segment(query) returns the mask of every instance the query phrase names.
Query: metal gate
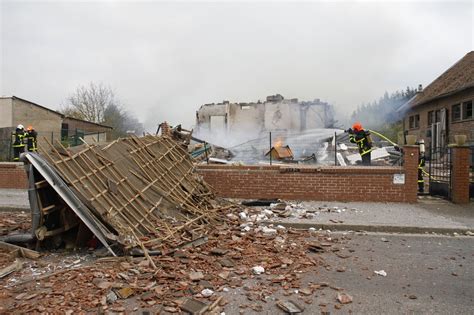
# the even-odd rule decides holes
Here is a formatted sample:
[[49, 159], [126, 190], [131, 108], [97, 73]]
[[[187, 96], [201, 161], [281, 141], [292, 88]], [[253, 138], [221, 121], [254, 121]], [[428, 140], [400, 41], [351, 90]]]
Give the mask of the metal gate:
[[452, 168], [451, 149], [448, 147], [431, 147], [430, 152], [427, 163], [428, 168], [429, 188], [429, 194], [431, 195], [444, 197], [445, 198], [451, 200], [452, 184], [452, 177], [451, 179]]

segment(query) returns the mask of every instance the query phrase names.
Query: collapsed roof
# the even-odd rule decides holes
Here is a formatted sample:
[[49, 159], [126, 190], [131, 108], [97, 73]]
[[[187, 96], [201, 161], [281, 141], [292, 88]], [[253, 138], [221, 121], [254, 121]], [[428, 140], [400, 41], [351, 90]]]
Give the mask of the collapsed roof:
[[[39, 209], [39, 222], [35, 225], [36, 235], [39, 240], [63, 233], [81, 223], [85, 226], [113, 253], [108, 244], [117, 242], [127, 247], [141, 246], [143, 248], [160, 249], [177, 246], [195, 239], [206, 231], [207, 224], [217, 219], [217, 209], [213, 204], [213, 193], [208, 185], [195, 173], [193, 163], [181, 144], [166, 136], [148, 136], [140, 138], [134, 136], [117, 140], [109, 144], [95, 145], [87, 145], [66, 149], [59, 142], [54, 146], [48, 142], [50, 147], [41, 149], [41, 155], [28, 153], [24, 155], [29, 163], [30, 199], [33, 208]], [[44, 189], [54, 190], [57, 194], [55, 201], [47, 198]], [[80, 220], [72, 219], [76, 215]]]

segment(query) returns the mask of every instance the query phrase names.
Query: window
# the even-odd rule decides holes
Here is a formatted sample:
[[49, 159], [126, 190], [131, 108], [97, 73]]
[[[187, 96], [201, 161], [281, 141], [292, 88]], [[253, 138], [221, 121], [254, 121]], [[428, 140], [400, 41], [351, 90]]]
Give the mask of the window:
[[409, 117], [409, 128], [412, 129], [419, 128], [419, 122], [420, 118], [419, 114], [417, 114]]
[[428, 126], [431, 126], [434, 122], [434, 111], [429, 111], [428, 114]]
[[460, 104], [456, 104], [452, 106], [452, 120], [453, 122], [461, 120], [461, 106]]
[[436, 110], [435, 113], [435, 120], [434, 122], [436, 123], [441, 121], [441, 117], [440, 110]]
[[69, 135], [69, 130], [68, 126], [69, 127], [67, 123], [62, 123], [61, 128], [61, 139], [62, 141], [67, 140], [67, 139]]
[[473, 117], [472, 105], [472, 101], [467, 101], [462, 104], [462, 119], [472, 119]]

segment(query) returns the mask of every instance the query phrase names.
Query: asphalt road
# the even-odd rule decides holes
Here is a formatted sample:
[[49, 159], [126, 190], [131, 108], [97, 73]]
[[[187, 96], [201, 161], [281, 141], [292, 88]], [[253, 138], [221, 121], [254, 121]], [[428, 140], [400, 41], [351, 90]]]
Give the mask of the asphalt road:
[[[316, 273], [303, 276], [303, 287], [309, 282], [314, 283], [327, 282], [330, 286], [317, 291], [309, 297], [305, 297], [291, 289], [292, 294], [286, 297], [280, 293], [269, 296], [266, 303], [259, 302], [263, 308], [261, 312], [254, 311], [250, 308], [238, 308], [244, 304], [251, 304], [243, 294], [242, 289], [232, 290], [226, 294], [230, 302], [225, 309], [225, 314], [285, 314], [276, 305], [276, 299], [293, 300], [306, 307], [303, 314], [320, 314], [324, 311], [336, 314], [474, 314], [474, 237], [459, 237], [408, 235], [378, 234], [362, 235], [352, 234], [341, 240], [340, 251], [324, 253], [324, 257], [329, 266], [321, 269]], [[343, 292], [353, 296], [353, 302], [335, 309], [337, 292]], [[374, 270], [383, 270], [387, 273], [386, 277], [375, 275]], [[342, 238], [342, 234], [333, 234], [332, 237]], [[311, 299], [311, 304], [307, 304], [303, 301]]]

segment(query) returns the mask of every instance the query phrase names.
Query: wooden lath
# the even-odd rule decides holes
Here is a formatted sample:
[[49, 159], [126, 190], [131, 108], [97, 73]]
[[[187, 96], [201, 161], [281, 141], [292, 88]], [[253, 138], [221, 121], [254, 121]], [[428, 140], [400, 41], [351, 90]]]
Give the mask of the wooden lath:
[[121, 236], [129, 236], [134, 239], [146, 239], [146, 244], [177, 244], [185, 231], [202, 231], [204, 226], [217, 219], [217, 210], [210, 204], [213, 193], [208, 185], [203, 182], [194, 171], [194, 166], [188, 154], [179, 143], [170, 138], [150, 135], [140, 138], [134, 136], [117, 140], [107, 145], [87, 145], [66, 149], [59, 141], [54, 145], [45, 139], [49, 146], [41, 149], [40, 153], [53, 165], [66, 182], [76, 190], [94, 209], [102, 221], [107, 221]]

